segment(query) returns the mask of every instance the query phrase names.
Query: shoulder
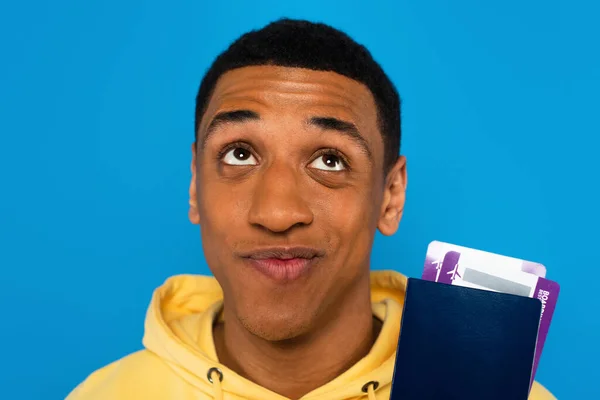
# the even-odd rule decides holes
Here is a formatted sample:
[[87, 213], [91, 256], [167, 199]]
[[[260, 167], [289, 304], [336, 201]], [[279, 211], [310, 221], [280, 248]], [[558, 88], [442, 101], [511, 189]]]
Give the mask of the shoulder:
[[66, 400], [124, 399], [131, 398], [133, 393], [139, 393], [140, 385], [151, 386], [153, 381], [152, 376], [163, 376], [162, 380], [173, 374], [169, 367], [157, 356], [148, 350], [140, 350], [101, 368], [92, 373], [67, 396]]
[[529, 400], [556, 400], [556, 399], [547, 389], [537, 382], [534, 382], [530, 393]]

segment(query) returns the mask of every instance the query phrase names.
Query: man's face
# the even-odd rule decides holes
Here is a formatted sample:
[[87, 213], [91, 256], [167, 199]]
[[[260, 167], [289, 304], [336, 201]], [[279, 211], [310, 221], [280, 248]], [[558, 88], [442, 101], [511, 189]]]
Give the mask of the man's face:
[[190, 220], [201, 225], [203, 247], [207, 263], [224, 291], [226, 312], [231, 312], [252, 333], [269, 340], [289, 339], [310, 331], [321, 318], [331, 317], [345, 296], [368, 284], [370, 252], [376, 228], [389, 235], [396, 231], [404, 203], [405, 166], [403, 157], [386, 177], [383, 172], [384, 152], [383, 140], [378, 128], [377, 111], [373, 96], [364, 85], [335, 73], [274, 66], [255, 66], [233, 70], [223, 75], [218, 82], [200, 124], [192, 169]]

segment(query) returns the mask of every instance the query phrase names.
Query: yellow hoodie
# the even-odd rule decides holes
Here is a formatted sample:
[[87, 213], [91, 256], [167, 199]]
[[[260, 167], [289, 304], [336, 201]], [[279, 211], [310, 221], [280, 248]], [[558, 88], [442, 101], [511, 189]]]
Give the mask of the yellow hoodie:
[[[217, 281], [211, 277], [182, 275], [172, 277], [155, 291], [147, 313], [143, 342], [145, 349], [117, 361], [93, 373], [68, 396], [66, 400], [161, 400], [166, 399], [189, 400], [285, 400], [287, 399], [246, 379], [219, 363], [213, 341], [212, 328], [214, 322], [221, 314], [223, 293]], [[389, 399], [404, 296], [407, 280], [403, 275], [392, 271], [378, 271], [371, 274], [373, 314], [383, 322], [381, 332], [369, 354], [348, 370], [332, 381], [304, 396], [302, 400], [376, 400]], [[529, 400], [553, 400], [553, 396], [539, 384], [534, 384]], [[375, 391], [373, 385], [365, 385], [374, 381], [380, 383]], [[224, 379], [219, 380], [219, 371]]]

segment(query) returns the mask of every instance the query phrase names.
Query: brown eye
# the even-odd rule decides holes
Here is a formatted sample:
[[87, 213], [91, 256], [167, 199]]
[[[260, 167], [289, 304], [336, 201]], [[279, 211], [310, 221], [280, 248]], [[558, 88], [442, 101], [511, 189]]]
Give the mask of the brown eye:
[[256, 159], [249, 150], [241, 147], [237, 147], [228, 151], [223, 157], [223, 163], [230, 165], [256, 165], [257, 163]]
[[340, 157], [334, 154], [323, 154], [314, 160], [309, 166], [310, 167], [316, 169], [328, 171], [341, 171], [346, 169], [344, 163]]

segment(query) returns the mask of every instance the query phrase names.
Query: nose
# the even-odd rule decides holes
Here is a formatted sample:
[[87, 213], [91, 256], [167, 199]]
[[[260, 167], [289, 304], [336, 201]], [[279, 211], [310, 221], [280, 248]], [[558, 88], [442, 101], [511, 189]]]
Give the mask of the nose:
[[249, 222], [253, 225], [263, 228], [273, 233], [283, 233], [294, 227], [308, 225], [312, 223], [314, 215], [306, 201], [306, 193], [302, 193], [302, 188], [299, 182], [300, 178], [294, 168], [288, 165], [278, 165], [274, 163], [267, 168], [261, 175], [255, 189], [249, 214]]

